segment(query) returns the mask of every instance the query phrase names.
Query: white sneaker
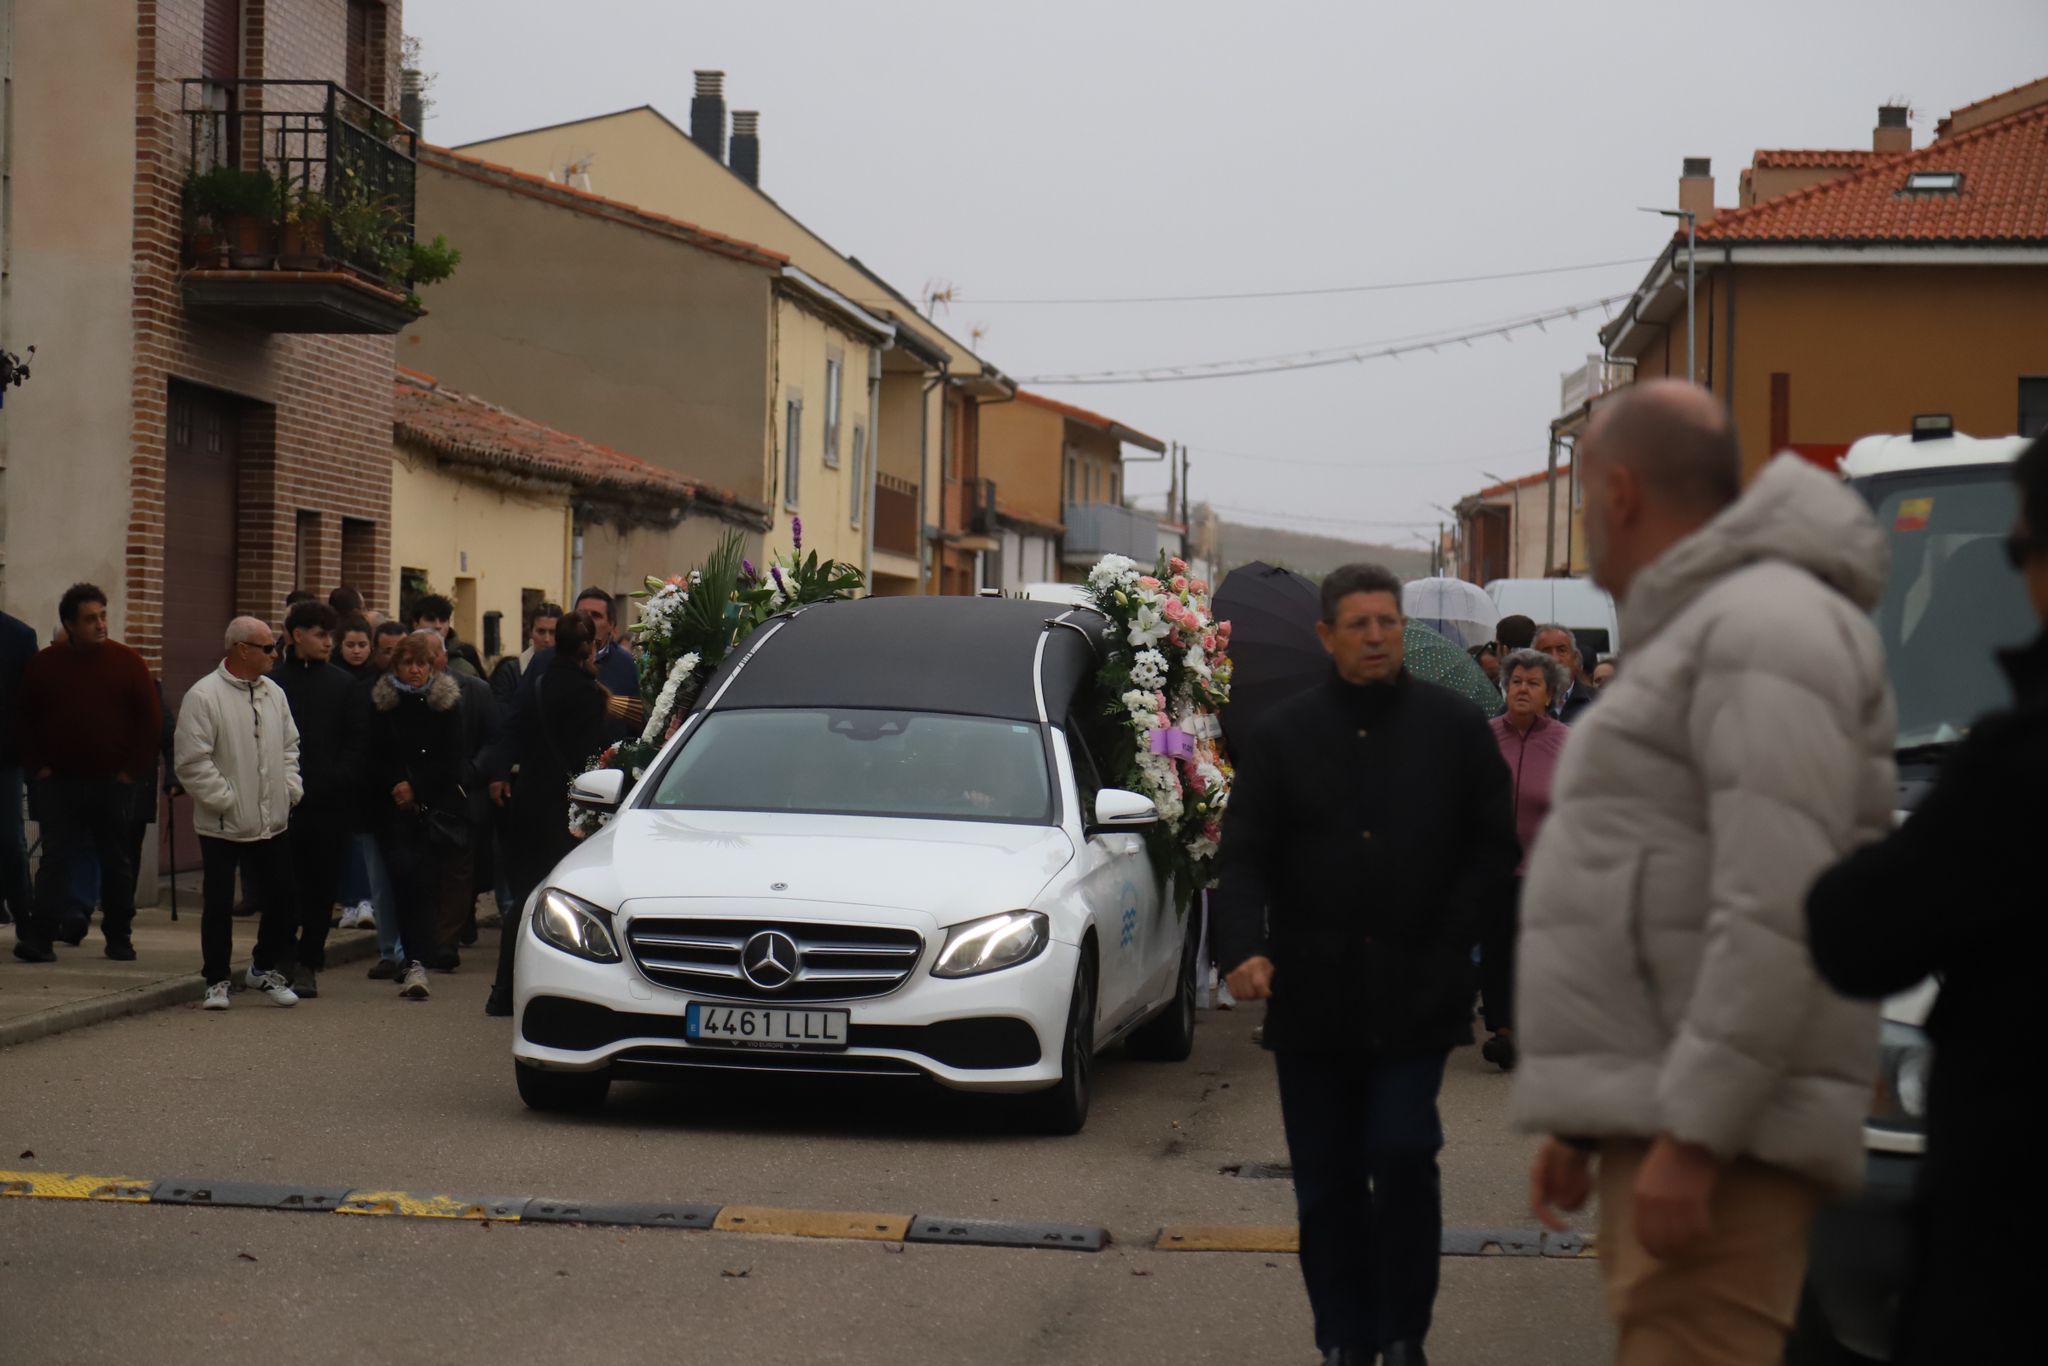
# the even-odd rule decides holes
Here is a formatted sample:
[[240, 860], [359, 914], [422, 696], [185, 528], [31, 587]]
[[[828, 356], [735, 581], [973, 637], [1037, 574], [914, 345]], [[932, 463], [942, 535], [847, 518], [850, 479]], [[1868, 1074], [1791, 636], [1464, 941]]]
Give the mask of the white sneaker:
[[334, 928], [342, 930], [349, 930], [357, 927], [358, 919], [358, 908], [352, 905], [343, 908]]
[[288, 977], [274, 970], [258, 973], [252, 966], [245, 978], [245, 983], [251, 989], [261, 991], [276, 1005], [287, 1007], [296, 1005], [301, 998], [292, 990]]
[[227, 1010], [230, 1006], [231, 983], [225, 981], [212, 983], [208, 986], [200, 1007], [205, 1010]]
[[344, 913], [342, 928], [349, 928], [371, 930], [375, 928], [375, 909], [373, 903], [366, 900], [358, 904]]
[[400, 980], [400, 994], [402, 999], [419, 1001], [428, 999], [430, 995], [427, 973], [423, 966], [415, 961], [407, 964]]

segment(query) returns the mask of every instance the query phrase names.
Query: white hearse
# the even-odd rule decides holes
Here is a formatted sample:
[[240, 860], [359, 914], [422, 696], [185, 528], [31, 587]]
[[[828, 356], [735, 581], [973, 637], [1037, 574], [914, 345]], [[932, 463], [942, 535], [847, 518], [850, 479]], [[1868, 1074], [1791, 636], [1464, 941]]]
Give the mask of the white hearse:
[[1086, 1121], [1094, 1055], [1121, 1039], [1146, 1056], [1179, 1061], [1193, 1046], [1196, 938], [1146, 853], [1145, 833], [1158, 819], [1149, 799], [1104, 785], [1093, 747], [1104, 708], [1095, 691], [1105, 621], [1094, 609], [1013, 599], [905, 598], [821, 604], [771, 620], [741, 645], [704, 687], [702, 702], [624, 800], [620, 772], [588, 772], [571, 789], [576, 802], [611, 813], [608, 824], [563, 861], [524, 907], [517, 930], [515, 1070], [520, 1096], [536, 1109], [573, 1109], [600, 1104], [613, 1079], [678, 1079], [704, 1068], [931, 1080], [961, 1090], [1013, 1094], [1033, 1128], [1072, 1133]]

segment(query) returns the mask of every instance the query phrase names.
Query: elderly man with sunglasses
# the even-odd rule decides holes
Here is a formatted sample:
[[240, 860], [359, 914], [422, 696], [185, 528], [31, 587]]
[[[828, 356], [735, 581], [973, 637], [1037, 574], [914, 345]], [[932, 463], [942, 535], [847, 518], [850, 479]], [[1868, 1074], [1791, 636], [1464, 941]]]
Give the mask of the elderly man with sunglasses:
[[202, 969], [207, 985], [203, 1008], [215, 1011], [229, 1006], [235, 876], [239, 869], [260, 907], [258, 936], [245, 984], [283, 1007], [299, 1001], [283, 971], [292, 953], [295, 927], [293, 867], [288, 836], [292, 808], [301, 800], [300, 737], [285, 693], [269, 676], [278, 647], [272, 628], [256, 618], [241, 617], [228, 624], [223, 663], [189, 689], [179, 717], [174, 744], [176, 777], [192, 799], [203, 864]]

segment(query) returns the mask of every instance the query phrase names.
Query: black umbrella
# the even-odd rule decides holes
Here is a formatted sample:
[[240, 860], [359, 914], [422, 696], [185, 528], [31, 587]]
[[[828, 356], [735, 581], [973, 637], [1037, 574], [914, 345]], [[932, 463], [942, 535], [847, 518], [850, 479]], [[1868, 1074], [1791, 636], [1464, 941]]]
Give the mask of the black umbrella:
[[1213, 595], [1214, 617], [1232, 626], [1229, 654], [1232, 662], [1231, 701], [1219, 711], [1228, 741], [1237, 748], [1275, 706], [1327, 676], [1331, 664], [1314, 631], [1320, 616], [1320, 589], [1304, 575], [1254, 561], [1231, 571]]

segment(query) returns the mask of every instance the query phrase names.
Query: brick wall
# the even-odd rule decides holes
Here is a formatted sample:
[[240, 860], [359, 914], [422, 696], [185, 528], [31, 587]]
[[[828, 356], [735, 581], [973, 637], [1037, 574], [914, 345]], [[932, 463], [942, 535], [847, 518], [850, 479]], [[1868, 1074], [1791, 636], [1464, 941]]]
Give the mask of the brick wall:
[[[204, 0], [137, 0], [141, 39], [138, 56], [133, 310], [136, 333], [131, 513], [127, 549], [126, 639], [156, 665], [161, 655], [167, 385], [176, 378], [231, 394], [243, 402], [236, 609], [274, 619], [287, 592], [298, 586], [323, 594], [347, 577], [373, 607], [390, 608], [390, 468], [395, 340], [389, 337], [270, 335], [190, 321], [181, 300], [181, 191], [188, 142], [179, 79], [200, 72]], [[243, 0], [243, 74], [250, 78], [342, 80], [345, 68], [347, 0]], [[385, 31], [372, 48], [386, 72], [384, 102], [395, 107], [403, 7], [395, 0], [384, 7]], [[294, 584], [300, 513], [313, 513], [314, 582]], [[343, 519], [368, 524], [343, 535]]]

